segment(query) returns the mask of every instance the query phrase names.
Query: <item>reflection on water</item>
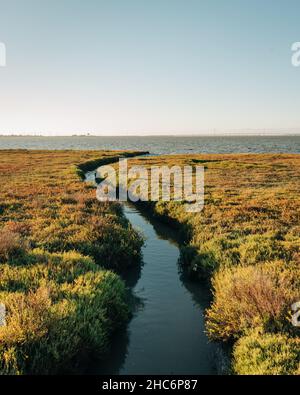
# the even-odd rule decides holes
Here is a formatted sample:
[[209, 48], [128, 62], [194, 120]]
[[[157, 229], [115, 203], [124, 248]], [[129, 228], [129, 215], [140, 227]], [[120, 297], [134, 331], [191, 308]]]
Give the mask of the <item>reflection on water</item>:
[[128, 285], [132, 287], [132, 301], [134, 313], [131, 322], [116, 334], [111, 352], [104, 364], [93, 366], [92, 373], [97, 374], [213, 374], [217, 372], [216, 355], [219, 346], [208, 341], [205, 332], [203, 313], [210, 300], [210, 295], [207, 286], [192, 282], [182, 274], [178, 265], [179, 251], [176, 239], [176, 232], [157, 221], [146, 217], [144, 213], [139, 211], [130, 204], [126, 204], [125, 209], [126, 216], [134, 227], [142, 230], [146, 238], [146, 244], [143, 252], [144, 264], [140, 273], [131, 273], [124, 278]]

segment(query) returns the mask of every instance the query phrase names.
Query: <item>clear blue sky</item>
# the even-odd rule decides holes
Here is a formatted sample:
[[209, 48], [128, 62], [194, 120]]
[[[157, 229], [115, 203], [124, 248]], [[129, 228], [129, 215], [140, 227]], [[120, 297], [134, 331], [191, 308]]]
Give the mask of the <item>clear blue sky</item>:
[[0, 42], [5, 43], [7, 50], [7, 68], [0, 68], [0, 133], [30, 132], [68, 134], [84, 132], [122, 134], [137, 134], [194, 133], [199, 132], [250, 129], [300, 129], [300, 69], [291, 66], [291, 44], [300, 40], [300, 0], [206, 0], [6, 0], [0, 0]]

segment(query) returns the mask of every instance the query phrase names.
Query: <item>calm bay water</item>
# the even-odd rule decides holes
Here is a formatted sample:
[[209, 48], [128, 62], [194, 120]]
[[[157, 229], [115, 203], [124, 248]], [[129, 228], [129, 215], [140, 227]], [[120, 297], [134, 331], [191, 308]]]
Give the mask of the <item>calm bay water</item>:
[[68, 137], [0, 137], [0, 149], [77, 149], [86, 150], [113, 149], [146, 150], [153, 154], [192, 153], [260, 153], [264, 152], [285, 153], [300, 153], [300, 135], [296, 136], [184, 136], [146, 136], [142, 137], [134, 136], [113, 137], [101, 136], [80, 137], [76, 136]]

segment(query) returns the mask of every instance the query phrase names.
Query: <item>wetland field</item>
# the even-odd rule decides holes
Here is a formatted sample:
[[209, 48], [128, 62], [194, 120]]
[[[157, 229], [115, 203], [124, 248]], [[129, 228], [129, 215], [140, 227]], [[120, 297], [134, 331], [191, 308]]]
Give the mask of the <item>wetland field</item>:
[[[300, 329], [292, 324], [292, 305], [300, 300], [300, 154], [279, 153], [257, 154], [185, 154], [153, 156], [141, 151], [27, 150], [0, 150], [1, 187], [0, 192], [0, 302], [5, 308], [5, 320], [0, 328], [0, 374], [51, 374], [56, 373], [121, 374], [300, 374]], [[141, 165], [149, 170], [151, 166], [204, 165], [205, 179], [205, 203], [202, 212], [192, 214], [185, 211], [182, 202], [166, 201], [136, 203], [101, 202], [96, 199], [93, 175], [96, 169], [104, 164], [115, 164], [120, 157], [128, 157], [130, 166]]]

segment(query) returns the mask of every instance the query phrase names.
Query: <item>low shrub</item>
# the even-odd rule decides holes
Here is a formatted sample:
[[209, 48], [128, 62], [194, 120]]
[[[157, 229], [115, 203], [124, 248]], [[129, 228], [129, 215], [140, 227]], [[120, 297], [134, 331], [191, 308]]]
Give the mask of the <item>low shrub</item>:
[[195, 245], [191, 244], [185, 247], [181, 248], [181, 261], [187, 268], [191, 275], [201, 278], [205, 278], [209, 277], [221, 266], [228, 266], [237, 265], [240, 261], [240, 252], [238, 243], [222, 237], [217, 238], [217, 237], [201, 244], [200, 248]]
[[55, 373], [62, 369], [66, 370], [74, 366], [74, 359], [77, 360], [81, 354], [95, 354], [99, 358], [103, 357], [107, 351], [111, 334], [128, 319], [128, 308], [126, 302], [126, 291], [123, 283], [117, 275], [99, 268], [91, 259], [74, 252], [62, 254], [52, 254], [39, 250], [30, 253], [23, 267], [0, 265], [1, 278], [0, 283], [0, 294], [1, 302], [5, 304], [7, 313], [6, 326], [0, 328], [0, 373], [5, 374], [42, 374]]
[[[291, 326], [288, 316], [292, 303], [300, 298], [300, 274], [299, 267], [295, 266], [290, 268], [282, 262], [275, 262], [273, 263], [256, 266], [237, 267], [220, 269], [213, 278], [213, 285], [214, 301], [207, 313], [207, 329], [210, 336], [214, 339], [226, 340], [239, 337], [249, 329], [259, 325], [269, 330], [282, 330], [286, 326]], [[297, 277], [296, 270], [298, 273], [298, 281], [294, 281]]]
[[16, 259], [24, 254], [26, 248], [26, 244], [19, 234], [11, 231], [7, 229], [0, 229], [0, 262], [12, 261], [12, 260]]
[[249, 334], [240, 338], [235, 345], [233, 355], [233, 370], [235, 374], [244, 375], [287, 375], [300, 374], [300, 340], [289, 337], [283, 334], [260, 333], [257, 330]]
[[108, 215], [104, 216], [89, 216], [87, 219], [88, 223], [76, 223], [68, 217], [61, 217], [42, 229], [37, 235], [34, 242], [38, 247], [47, 249], [52, 252], [67, 251], [77, 250], [84, 255], [92, 256], [99, 266], [120, 271], [128, 267], [139, 263], [141, 256], [141, 248], [143, 244], [143, 239], [139, 233], [131, 227], [130, 223], [122, 221], [115, 215]]
[[[88, 254], [94, 257], [96, 261], [101, 263], [103, 267], [110, 268], [118, 271], [122, 271], [130, 266], [135, 265], [140, 263], [141, 255], [141, 248], [144, 242], [143, 237], [137, 231], [133, 229], [130, 223], [122, 224], [119, 223], [114, 216], [107, 216], [105, 217], [93, 217], [90, 224], [90, 233], [94, 240], [93, 249]], [[79, 246], [78, 250], [81, 250]]]
[[290, 260], [290, 256], [289, 252], [285, 247], [283, 242], [272, 237], [268, 237], [260, 235], [252, 235], [247, 237], [245, 241], [240, 248], [241, 264], [248, 265], [253, 265], [257, 263], [270, 261], [278, 259], [283, 259]]

